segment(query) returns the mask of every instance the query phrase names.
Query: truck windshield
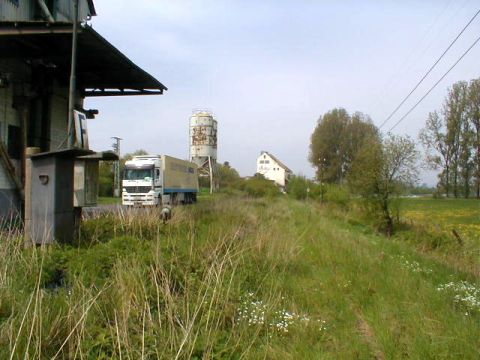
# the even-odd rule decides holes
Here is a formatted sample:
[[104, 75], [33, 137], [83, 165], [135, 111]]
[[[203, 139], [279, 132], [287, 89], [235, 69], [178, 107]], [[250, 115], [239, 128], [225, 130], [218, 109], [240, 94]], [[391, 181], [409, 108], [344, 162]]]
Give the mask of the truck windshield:
[[153, 173], [152, 169], [126, 169], [124, 175], [124, 179], [127, 180], [144, 180], [148, 181], [152, 180]]

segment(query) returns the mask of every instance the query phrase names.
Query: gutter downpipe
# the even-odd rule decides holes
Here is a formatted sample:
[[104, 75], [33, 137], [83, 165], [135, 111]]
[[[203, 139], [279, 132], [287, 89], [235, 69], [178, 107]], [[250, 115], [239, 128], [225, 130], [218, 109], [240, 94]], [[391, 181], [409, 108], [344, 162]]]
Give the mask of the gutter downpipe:
[[77, 32], [78, 22], [78, 0], [74, 0], [74, 16], [73, 27], [72, 40], [71, 63], [70, 81], [69, 90], [68, 117], [68, 147], [69, 149], [73, 148], [74, 144], [74, 116], [75, 100], [76, 78], [75, 71], [76, 73], [77, 47], [77, 42], [78, 36]]

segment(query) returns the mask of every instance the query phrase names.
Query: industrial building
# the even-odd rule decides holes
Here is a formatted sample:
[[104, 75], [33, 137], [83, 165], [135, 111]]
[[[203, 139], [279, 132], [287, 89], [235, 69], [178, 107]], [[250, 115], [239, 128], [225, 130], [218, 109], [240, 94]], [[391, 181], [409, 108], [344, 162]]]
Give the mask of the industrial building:
[[[99, 111], [84, 108], [84, 99], [89, 97], [161, 94], [167, 89], [162, 83], [136, 65], [92, 28], [88, 23], [96, 14], [93, 0], [0, 0], [0, 217], [9, 216], [13, 213], [21, 213], [26, 175], [26, 148], [36, 147], [43, 153], [66, 149], [68, 145], [69, 87], [71, 82], [72, 44], [74, 23], [78, 23], [76, 55], [74, 110], [88, 118], [93, 118]], [[78, 14], [77, 21], [74, 14]]]
[[210, 193], [211, 193], [218, 188], [217, 148], [218, 142], [217, 132], [218, 124], [211, 111], [203, 110], [195, 110], [190, 119], [190, 161], [196, 164], [198, 167], [199, 176], [208, 178], [210, 183]]
[[284, 189], [293, 173], [288, 167], [272, 154], [266, 151], [262, 151], [257, 159], [257, 173], [263, 175], [266, 179], [274, 181], [279, 186]]

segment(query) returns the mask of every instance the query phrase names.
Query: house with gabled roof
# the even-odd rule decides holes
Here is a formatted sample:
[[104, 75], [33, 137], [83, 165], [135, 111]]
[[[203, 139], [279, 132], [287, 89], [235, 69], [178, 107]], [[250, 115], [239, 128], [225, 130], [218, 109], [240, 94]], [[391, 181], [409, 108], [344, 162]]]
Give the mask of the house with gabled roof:
[[257, 173], [263, 175], [266, 179], [274, 181], [278, 185], [282, 188], [285, 188], [290, 178], [293, 174], [292, 170], [288, 168], [285, 164], [272, 154], [266, 151], [262, 151], [257, 159]]

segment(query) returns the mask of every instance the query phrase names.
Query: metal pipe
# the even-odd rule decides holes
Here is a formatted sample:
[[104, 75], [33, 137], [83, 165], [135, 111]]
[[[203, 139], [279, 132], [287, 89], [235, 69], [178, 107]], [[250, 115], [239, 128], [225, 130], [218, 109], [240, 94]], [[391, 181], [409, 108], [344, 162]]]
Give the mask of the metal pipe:
[[71, 63], [70, 83], [69, 90], [68, 119], [68, 148], [73, 148], [74, 144], [74, 137], [75, 133], [74, 128], [74, 116], [75, 100], [76, 78], [75, 72], [76, 72], [77, 45], [78, 33], [77, 35], [78, 19], [78, 0], [74, 0], [74, 10], [73, 29], [72, 40]]
[[37, 0], [37, 2], [41, 9], [45, 17], [47, 18], [48, 22], [52, 23], [55, 22], [55, 21], [47, 6], [43, 0]]

